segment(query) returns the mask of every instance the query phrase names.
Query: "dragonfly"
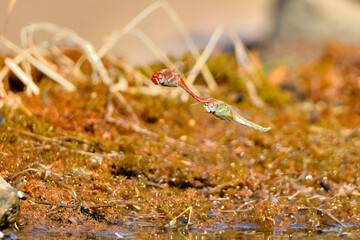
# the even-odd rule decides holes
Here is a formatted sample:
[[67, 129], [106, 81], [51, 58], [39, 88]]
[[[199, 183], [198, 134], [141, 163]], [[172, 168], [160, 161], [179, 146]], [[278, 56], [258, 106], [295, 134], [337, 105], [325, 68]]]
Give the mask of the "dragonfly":
[[264, 127], [250, 121], [244, 118], [238, 113], [229, 105], [222, 101], [218, 100], [212, 98], [211, 100], [204, 104], [204, 107], [207, 112], [212, 114], [215, 118], [223, 120], [232, 120], [238, 123], [249, 127], [262, 132], [266, 132], [270, 130], [272, 128], [268, 127]]
[[193, 93], [185, 83], [185, 82], [182, 77], [181, 74], [177, 73], [174, 69], [167, 68], [160, 71], [161, 72], [156, 72], [152, 75], [151, 79], [153, 83], [157, 85], [160, 84], [163, 86], [168, 87], [175, 87], [179, 86], [182, 88], [196, 100], [202, 103], [208, 103], [213, 98], [202, 98]]

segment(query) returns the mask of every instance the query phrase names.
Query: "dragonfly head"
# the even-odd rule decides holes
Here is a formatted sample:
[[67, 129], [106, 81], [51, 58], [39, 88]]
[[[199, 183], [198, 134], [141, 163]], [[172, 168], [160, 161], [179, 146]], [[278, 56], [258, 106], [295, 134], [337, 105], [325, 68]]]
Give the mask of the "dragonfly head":
[[160, 72], [156, 72], [152, 75], [151, 80], [152, 80], [154, 84], [158, 85], [158, 84], [163, 82], [164, 81], [163, 79], [164, 77], [162, 73]]
[[215, 106], [214, 102], [210, 101], [204, 104], [204, 106], [205, 110], [209, 113], [214, 113], [215, 111]]

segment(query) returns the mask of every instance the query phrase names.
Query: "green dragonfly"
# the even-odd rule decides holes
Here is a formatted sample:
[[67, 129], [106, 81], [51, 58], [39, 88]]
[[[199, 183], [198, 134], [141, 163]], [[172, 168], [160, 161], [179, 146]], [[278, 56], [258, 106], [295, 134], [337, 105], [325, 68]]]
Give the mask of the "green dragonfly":
[[229, 105], [222, 101], [217, 100], [215, 99], [211, 99], [211, 100], [204, 104], [204, 107], [207, 112], [213, 114], [214, 117], [223, 120], [232, 120], [238, 123], [252, 128], [262, 132], [266, 132], [270, 130], [272, 128], [268, 127], [264, 127], [254, 123], [244, 118], [239, 114]]

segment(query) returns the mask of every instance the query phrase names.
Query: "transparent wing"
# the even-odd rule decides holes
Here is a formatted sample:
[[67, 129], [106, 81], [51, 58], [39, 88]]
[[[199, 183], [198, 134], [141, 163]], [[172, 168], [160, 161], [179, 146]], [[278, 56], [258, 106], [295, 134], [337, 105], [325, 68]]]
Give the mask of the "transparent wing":
[[193, 111], [197, 111], [195, 112], [199, 114], [206, 113], [207, 113], [205, 108], [204, 104], [200, 102], [197, 102], [190, 105], [190, 110]]
[[181, 61], [177, 61], [172, 68], [173, 68], [174, 70], [175, 68], [178, 73], [183, 75], [185, 67], [185, 63]]

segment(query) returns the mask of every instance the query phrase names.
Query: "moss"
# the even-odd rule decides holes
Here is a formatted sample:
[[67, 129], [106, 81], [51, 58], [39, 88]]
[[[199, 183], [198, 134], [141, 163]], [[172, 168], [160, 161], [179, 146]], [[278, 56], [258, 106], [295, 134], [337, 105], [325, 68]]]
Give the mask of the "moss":
[[[358, 207], [359, 195], [356, 186], [359, 182], [358, 167], [359, 146], [357, 126], [360, 116], [354, 109], [359, 87], [350, 80], [358, 71], [358, 55], [352, 55], [350, 51], [327, 51], [324, 57], [309, 65], [293, 69], [293, 78], [288, 80], [301, 85], [293, 92], [287, 93], [278, 86], [268, 83], [264, 73], [256, 72], [260, 79], [256, 84], [259, 96], [268, 105], [263, 109], [253, 108], [244, 83], [244, 75], [237, 74], [234, 56], [229, 54], [215, 56], [209, 60], [209, 66], [219, 86], [218, 90], [211, 95], [225, 100], [238, 107], [256, 122], [271, 123], [273, 129], [265, 134], [245, 127], [216, 119], [200, 110], [191, 110], [192, 99], [185, 103], [166, 97], [123, 94], [141, 121], [141, 126], [157, 134], [157, 137], [139, 133], [123, 126], [105, 121], [106, 87], [102, 84], [79, 83], [76, 93], [66, 93], [45, 79], [40, 82], [42, 97], [20, 95], [26, 107], [34, 114], [31, 118], [19, 111], [2, 106], [0, 113], [4, 120], [0, 127], [0, 175], [9, 178], [13, 185], [28, 194], [31, 200], [41, 202], [22, 202], [22, 216], [26, 228], [35, 229], [45, 223], [56, 230], [60, 227], [69, 228], [74, 220], [71, 216], [76, 216], [80, 230], [90, 226], [98, 230], [109, 227], [109, 222], [163, 226], [189, 206], [193, 207], [192, 223], [197, 227], [209, 226], [214, 228], [225, 221], [229, 224], [250, 224], [260, 230], [267, 231], [281, 228], [290, 231], [295, 228], [314, 230], [339, 224], [314, 208], [326, 209], [333, 216], [357, 227], [360, 212]], [[114, 108], [113, 118], [132, 123], [133, 118], [121, 103], [113, 98]], [[346, 81], [347, 85], [335, 85], [328, 77], [335, 72], [337, 77]], [[92, 215], [85, 215], [80, 212], [80, 205], [89, 205]], [[290, 95], [296, 95], [299, 90], [307, 93], [304, 101]], [[324, 189], [322, 181], [329, 185], [331, 192]], [[166, 140], [167, 136], [176, 140], [173, 144]], [[316, 83], [322, 91], [313, 91]], [[46, 202], [59, 205], [45, 205], [40, 203]], [[204, 84], [200, 76], [198, 84]], [[39, 222], [32, 221], [34, 215]]]

